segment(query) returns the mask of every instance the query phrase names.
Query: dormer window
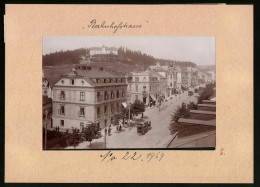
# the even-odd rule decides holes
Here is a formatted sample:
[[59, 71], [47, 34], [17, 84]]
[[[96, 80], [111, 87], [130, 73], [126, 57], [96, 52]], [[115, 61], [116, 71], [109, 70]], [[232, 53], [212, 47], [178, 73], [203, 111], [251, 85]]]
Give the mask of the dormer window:
[[71, 79], [71, 85], [74, 85], [74, 79]]
[[61, 80], [61, 83], [64, 84], [64, 80]]

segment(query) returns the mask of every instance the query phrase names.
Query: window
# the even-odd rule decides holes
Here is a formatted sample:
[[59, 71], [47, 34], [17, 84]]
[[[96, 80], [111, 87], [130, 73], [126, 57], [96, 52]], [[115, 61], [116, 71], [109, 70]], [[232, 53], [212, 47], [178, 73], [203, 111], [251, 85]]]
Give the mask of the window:
[[85, 114], [85, 111], [83, 107], [81, 107], [80, 110], [79, 116], [82, 117], [83, 116], [84, 118]]
[[63, 100], [65, 99], [65, 92], [63, 91], [61, 91], [60, 95], [60, 99]]
[[107, 91], [105, 91], [104, 100], [108, 100], [109, 99], [109, 95], [108, 95]]
[[111, 124], [113, 124], [113, 117], [111, 117]]
[[172, 86], [172, 82], [171, 81], [170, 86]]
[[136, 83], [136, 92], [138, 92], [138, 85]]
[[114, 111], [114, 105], [112, 103], [111, 108], [111, 112], [113, 115]]
[[146, 77], [144, 77], [143, 80], [143, 82], [146, 82]]
[[60, 120], [60, 126], [63, 127], [64, 127], [64, 120]]
[[65, 114], [65, 107], [64, 106], [60, 106], [60, 112], [59, 113], [63, 115]]
[[114, 99], [114, 93], [115, 92], [111, 91], [111, 99]]
[[100, 117], [101, 113], [100, 107], [98, 107], [97, 110], [97, 116]]
[[119, 111], [119, 103], [116, 103], [116, 107], [118, 113]]
[[135, 95], [136, 98], [134, 99], [138, 100], [138, 95]]
[[135, 77], [135, 82], [139, 82], [139, 77]]
[[119, 90], [117, 90], [117, 98], [119, 98]]
[[100, 92], [97, 92], [97, 100], [98, 102], [102, 101], [102, 97]]
[[105, 106], [104, 109], [104, 114], [107, 114], [107, 106]]
[[122, 93], [122, 97], [125, 97], [125, 90], [123, 88]]
[[84, 101], [85, 99], [85, 92], [80, 92], [80, 101]]
[[82, 131], [84, 128], [84, 123], [82, 122], [80, 122], [80, 130]]
[[74, 79], [71, 79], [71, 85], [74, 85]]

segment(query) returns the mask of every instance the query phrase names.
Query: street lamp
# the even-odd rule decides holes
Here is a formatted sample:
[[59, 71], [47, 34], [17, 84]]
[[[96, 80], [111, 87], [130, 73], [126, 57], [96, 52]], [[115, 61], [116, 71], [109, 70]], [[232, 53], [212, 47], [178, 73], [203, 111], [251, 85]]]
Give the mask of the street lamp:
[[130, 129], [130, 109], [131, 101], [130, 103], [131, 98], [131, 94], [128, 94], [127, 98], [128, 96], [128, 103], [127, 103], [129, 107], [129, 115], [128, 118], [129, 116], [128, 122], [128, 126]]
[[47, 120], [48, 112], [46, 109], [44, 113], [45, 113], [45, 118], [46, 116], [45, 121], [45, 149], [47, 149]]
[[105, 125], [105, 127], [105, 150], [106, 148], [106, 141], [107, 129]]

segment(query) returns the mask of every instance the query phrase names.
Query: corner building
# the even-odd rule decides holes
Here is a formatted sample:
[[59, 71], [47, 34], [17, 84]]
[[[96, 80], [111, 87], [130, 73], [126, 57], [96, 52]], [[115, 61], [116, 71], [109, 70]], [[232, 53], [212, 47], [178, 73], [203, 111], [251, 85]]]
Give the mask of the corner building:
[[95, 68], [84, 65], [78, 65], [68, 75], [62, 75], [60, 79], [55, 83], [52, 90], [53, 92], [53, 110], [52, 121], [53, 127], [59, 127], [62, 129], [69, 129], [73, 127], [76, 128], [81, 129], [91, 123], [98, 123], [102, 129], [103, 128], [113, 123], [115, 114], [120, 112], [122, 107], [122, 103], [126, 101], [126, 93], [127, 85], [124, 77], [119, 77], [107, 72], [102, 68]]

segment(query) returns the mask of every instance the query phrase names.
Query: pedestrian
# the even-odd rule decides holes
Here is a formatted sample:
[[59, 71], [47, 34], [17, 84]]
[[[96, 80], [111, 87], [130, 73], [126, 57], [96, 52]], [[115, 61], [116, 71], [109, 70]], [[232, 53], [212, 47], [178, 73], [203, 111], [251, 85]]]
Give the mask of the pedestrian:
[[108, 130], [108, 134], [110, 137], [111, 133], [111, 128], [109, 128]]
[[121, 125], [119, 125], [119, 131], [121, 131]]
[[57, 133], [57, 127], [56, 125], [55, 130]]
[[59, 126], [57, 127], [58, 129], [58, 133], [59, 131]]

